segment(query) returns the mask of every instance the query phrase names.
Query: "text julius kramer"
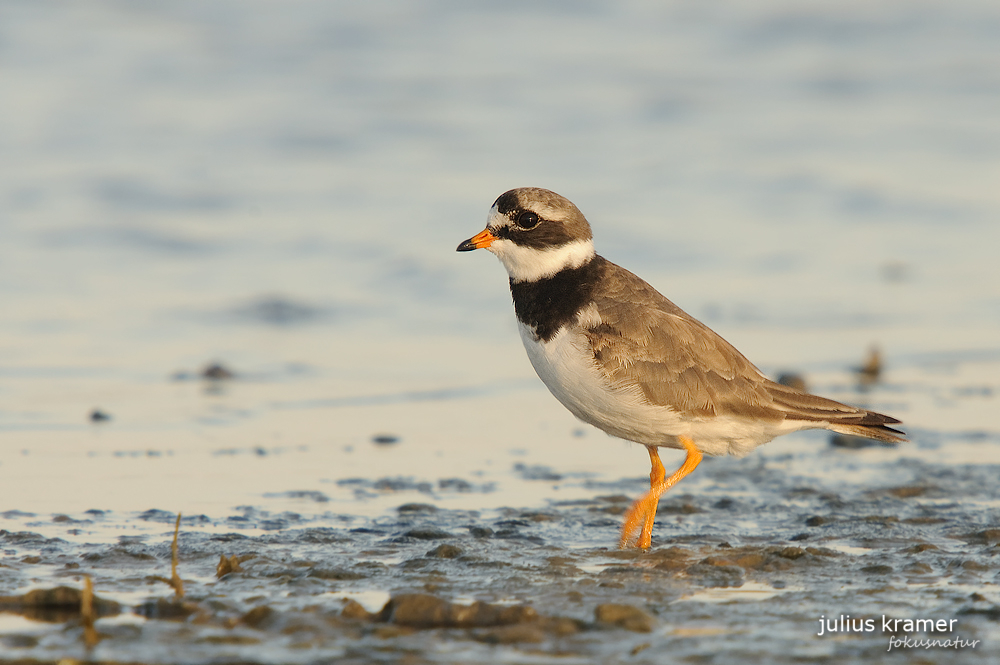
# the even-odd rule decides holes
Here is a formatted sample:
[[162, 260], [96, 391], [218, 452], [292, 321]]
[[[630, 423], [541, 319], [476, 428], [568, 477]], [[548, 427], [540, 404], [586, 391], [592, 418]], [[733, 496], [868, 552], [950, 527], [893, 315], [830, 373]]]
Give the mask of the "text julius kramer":
[[[922, 633], [929, 634], [953, 632], [958, 619], [895, 619], [882, 614], [881, 621], [881, 632], [890, 634], [889, 651], [894, 647], [917, 648], [943, 647], [948, 648], [961, 648], [968, 647], [975, 648], [979, 640], [963, 640], [959, 638], [912, 640], [906, 637], [898, 638], [897, 634]], [[838, 618], [827, 618], [822, 614], [819, 620], [820, 627], [817, 636], [822, 636], [833, 633], [869, 633], [877, 631], [878, 620], [873, 618], [851, 619], [850, 615], [842, 615]]]

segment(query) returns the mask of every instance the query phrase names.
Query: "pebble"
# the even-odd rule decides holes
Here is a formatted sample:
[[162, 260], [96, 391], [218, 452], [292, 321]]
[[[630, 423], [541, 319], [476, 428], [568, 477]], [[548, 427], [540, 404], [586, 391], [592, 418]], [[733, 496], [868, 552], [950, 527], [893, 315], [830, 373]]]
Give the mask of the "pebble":
[[596, 624], [622, 628], [634, 632], [647, 633], [652, 631], [654, 621], [651, 615], [641, 609], [631, 605], [611, 603], [604, 603], [596, 606], [594, 615]]

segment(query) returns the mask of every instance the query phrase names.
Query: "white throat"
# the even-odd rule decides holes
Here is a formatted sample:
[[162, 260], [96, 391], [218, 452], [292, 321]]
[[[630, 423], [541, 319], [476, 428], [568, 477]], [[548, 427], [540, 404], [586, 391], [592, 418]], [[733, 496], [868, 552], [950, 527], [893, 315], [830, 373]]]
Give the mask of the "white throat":
[[516, 282], [530, 282], [553, 276], [560, 271], [567, 268], [577, 268], [594, 258], [595, 252], [592, 240], [577, 240], [564, 245], [543, 250], [518, 245], [507, 239], [496, 239], [487, 249], [496, 255], [503, 264], [512, 280]]

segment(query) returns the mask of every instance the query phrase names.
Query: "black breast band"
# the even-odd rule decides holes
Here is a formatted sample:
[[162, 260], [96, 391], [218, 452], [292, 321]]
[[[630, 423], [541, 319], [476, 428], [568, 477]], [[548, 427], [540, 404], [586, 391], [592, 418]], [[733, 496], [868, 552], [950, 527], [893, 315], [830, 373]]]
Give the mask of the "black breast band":
[[535, 281], [515, 282], [511, 280], [510, 287], [516, 315], [520, 322], [534, 329], [536, 337], [542, 341], [548, 341], [558, 333], [560, 329], [574, 320], [580, 310], [593, 300], [593, 294], [599, 279], [604, 273], [607, 261], [599, 256], [595, 256], [581, 267], [564, 269], [552, 276]]

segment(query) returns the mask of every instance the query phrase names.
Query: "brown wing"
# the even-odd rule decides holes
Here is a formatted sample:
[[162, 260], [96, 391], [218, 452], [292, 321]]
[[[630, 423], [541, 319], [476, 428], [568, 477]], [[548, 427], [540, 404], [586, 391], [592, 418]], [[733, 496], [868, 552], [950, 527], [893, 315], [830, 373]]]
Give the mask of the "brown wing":
[[650, 402], [697, 416], [736, 414], [754, 418], [781, 419], [782, 415], [773, 409], [770, 396], [763, 386], [766, 379], [743, 355], [708, 327], [688, 315], [645, 282], [630, 272], [608, 262], [601, 288], [593, 294], [600, 322], [585, 329], [598, 366], [614, 384], [638, 387]]
[[694, 417], [725, 415], [776, 421], [788, 419], [831, 423], [830, 428], [885, 440], [900, 440], [899, 432], [883, 426], [898, 420], [807, 393], [770, 381], [736, 349], [712, 330], [686, 313], [634, 274], [606, 261], [606, 272], [593, 296], [599, 321], [590, 322], [584, 330], [599, 368], [616, 385], [638, 387], [651, 403], [670, 407]]

